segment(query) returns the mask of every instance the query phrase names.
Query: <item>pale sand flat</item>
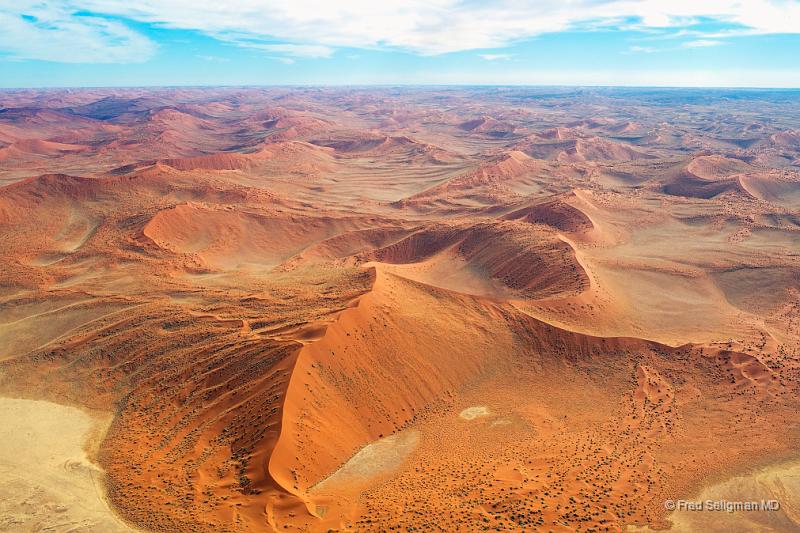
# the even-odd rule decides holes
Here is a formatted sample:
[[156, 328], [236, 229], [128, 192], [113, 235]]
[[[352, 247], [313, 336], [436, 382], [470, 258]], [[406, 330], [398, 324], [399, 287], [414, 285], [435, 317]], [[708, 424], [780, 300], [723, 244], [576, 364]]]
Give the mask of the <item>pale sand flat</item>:
[[84, 447], [87, 441], [102, 423], [81, 410], [45, 401], [0, 398], [0, 426], [5, 431], [0, 443], [0, 531], [17, 532], [39, 531], [81, 533], [95, 532], [100, 533], [132, 532], [111, 510], [104, 499], [103, 473], [88, 457]]

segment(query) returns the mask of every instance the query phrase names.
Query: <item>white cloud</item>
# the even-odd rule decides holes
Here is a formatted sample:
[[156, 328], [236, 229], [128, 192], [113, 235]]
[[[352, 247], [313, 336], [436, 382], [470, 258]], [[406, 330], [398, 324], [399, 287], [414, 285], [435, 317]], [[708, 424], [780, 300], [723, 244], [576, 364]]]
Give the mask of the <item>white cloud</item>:
[[658, 51], [658, 49], [654, 47], [648, 46], [642, 46], [636, 45], [631, 47], [627, 50], [632, 53], [654, 53]]
[[19, 0], [12, 2], [0, 1], [0, 54], [19, 60], [32, 59], [67, 63], [126, 63], [146, 61], [155, 54], [157, 46], [152, 41], [117, 21], [95, 16], [75, 15], [73, 11], [65, 8], [58, 3], [38, 2]]
[[698, 40], [690, 41], [683, 43], [683, 46], [689, 48], [710, 47], [717, 46], [725, 44], [723, 41], [706, 39], [700, 39]]
[[[702, 18], [734, 25], [738, 34], [800, 33], [800, 1], [796, 0], [527, 0], [497, 0], [491, 3], [472, 0], [240, 0], [224, 2], [216, 0], [103, 0], [0, 0], [3, 29], [10, 28], [0, 39], [0, 49], [19, 57], [33, 57], [70, 60], [72, 56], [106, 61], [127, 60], [152, 53], [153, 43], [116, 21], [99, 18], [104, 15], [117, 16], [166, 28], [194, 30], [224, 41], [251, 47], [256, 46], [287, 57], [329, 57], [334, 49], [344, 47], [400, 50], [423, 55], [433, 55], [459, 51], [502, 48], [521, 40], [543, 34], [573, 29], [603, 29], [633, 28], [643, 31], [684, 28]], [[56, 14], [56, 24], [38, 27], [19, 18], [34, 5], [45, 11]], [[75, 55], [68, 41], [73, 33], [80, 37]], [[94, 17], [74, 16], [79, 11], [94, 13]], [[711, 39], [715, 37], [698, 35], [696, 39]]]
[[[644, 46], [638, 45], [630, 46], [627, 51], [622, 53], [646, 53], [650, 54], [653, 53], [674, 52], [689, 49], [711, 47], [727, 44], [725, 41], [706, 39], [698, 39], [682, 42], [672, 46]], [[679, 36], [675, 35], [671, 35], [664, 38], [668, 40]]]
[[492, 54], [486, 53], [488, 54], [478, 54], [481, 58], [488, 61], [503, 60], [508, 60], [512, 58], [512, 54], [502, 54], [498, 53]]

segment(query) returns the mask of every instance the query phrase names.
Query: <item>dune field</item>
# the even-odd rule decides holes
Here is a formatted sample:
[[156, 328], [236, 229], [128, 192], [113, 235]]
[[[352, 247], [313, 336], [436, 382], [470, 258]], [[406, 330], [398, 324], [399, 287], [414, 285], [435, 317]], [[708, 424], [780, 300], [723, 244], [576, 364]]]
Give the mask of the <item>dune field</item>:
[[[512, 88], [296, 88], [9, 90], [0, 93], [0, 418], [10, 435], [0, 446], [0, 531], [112, 532], [407, 531], [799, 531], [800, 514], [800, 92], [779, 90]], [[665, 501], [776, 499], [780, 510], [726, 513], [673, 510]]]

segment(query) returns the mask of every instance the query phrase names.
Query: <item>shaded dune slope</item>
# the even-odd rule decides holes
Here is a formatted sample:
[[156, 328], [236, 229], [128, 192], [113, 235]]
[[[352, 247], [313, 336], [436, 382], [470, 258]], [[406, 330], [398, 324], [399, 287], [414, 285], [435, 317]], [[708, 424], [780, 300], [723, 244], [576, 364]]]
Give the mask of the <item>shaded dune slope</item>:
[[511, 187], [515, 180], [522, 178], [527, 174], [536, 170], [538, 166], [534, 160], [518, 150], [507, 153], [501, 154], [481, 164], [475, 169], [461, 176], [448, 180], [442, 184], [422, 192], [410, 198], [409, 202], [417, 199], [433, 197], [443, 194], [461, 192], [482, 187], [507, 188]]
[[678, 175], [668, 180], [662, 187], [662, 191], [669, 195], [703, 199], [710, 199], [725, 193], [731, 193], [750, 197], [749, 191], [740, 183], [739, 175], [751, 168], [741, 161], [720, 156], [701, 156], [692, 159]]
[[581, 292], [588, 284], [588, 279], [580, 264], [576, 261], [572, 247], [561, 240], [551, 231], [545, 229], [537, 230], [522, 222], [505, 221], [497, 223], [487, 223], [472, 225], [437, 225], [424, 228], [390, 245], [361, 255], [364, 259], [393, 264], [421, 263], [442, 256], [447, 256], [454, 266], [460, 261], [477, 274], [499, 281], [505, 286], [531, 298], [540, 298], [554, 295]]
[[[583, 212], [569, 204], [564, 198], [558, 198], [537, 203], [527, 207], [517, 209], [503, 216], [503, 220], [519, 220], [534, 224], [543, 224], [567, 233], [580, 233], [591, 230], [594, 226], [590, 218], [586, 216]], [[569, 195], [574, 198], [574, 193]]]
[[616, 161], [628, 161], [653, 158], [653, 156], [632, 147], [626, 144], [597, 137], [573, 138], [568, 130], [556, 129], [542, 137], [536, 136], [529, 137], [515, 145], [515, 149], [523, 152], [533, 158], [569, 162]]

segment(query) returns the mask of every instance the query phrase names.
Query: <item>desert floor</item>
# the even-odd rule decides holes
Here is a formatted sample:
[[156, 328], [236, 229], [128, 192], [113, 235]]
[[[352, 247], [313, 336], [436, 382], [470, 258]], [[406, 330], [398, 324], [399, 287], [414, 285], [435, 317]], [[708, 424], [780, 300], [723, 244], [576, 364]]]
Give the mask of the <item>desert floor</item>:
[[[0, 415], [8, 434], [0, 446], [0, 527], [13, 531], [148, 531], [169, 532], [344, 531], [738, 531], [796, 531], [800, 528], [797, 466], [800, 450], [800, 92], [731, 90], [443, 87], [439, 88], [228, 88], [102, 89], [0, 92]], [[766, 512], [671, 512], [665, 501], [708, 499], [779, 499], [781, 510]]]

